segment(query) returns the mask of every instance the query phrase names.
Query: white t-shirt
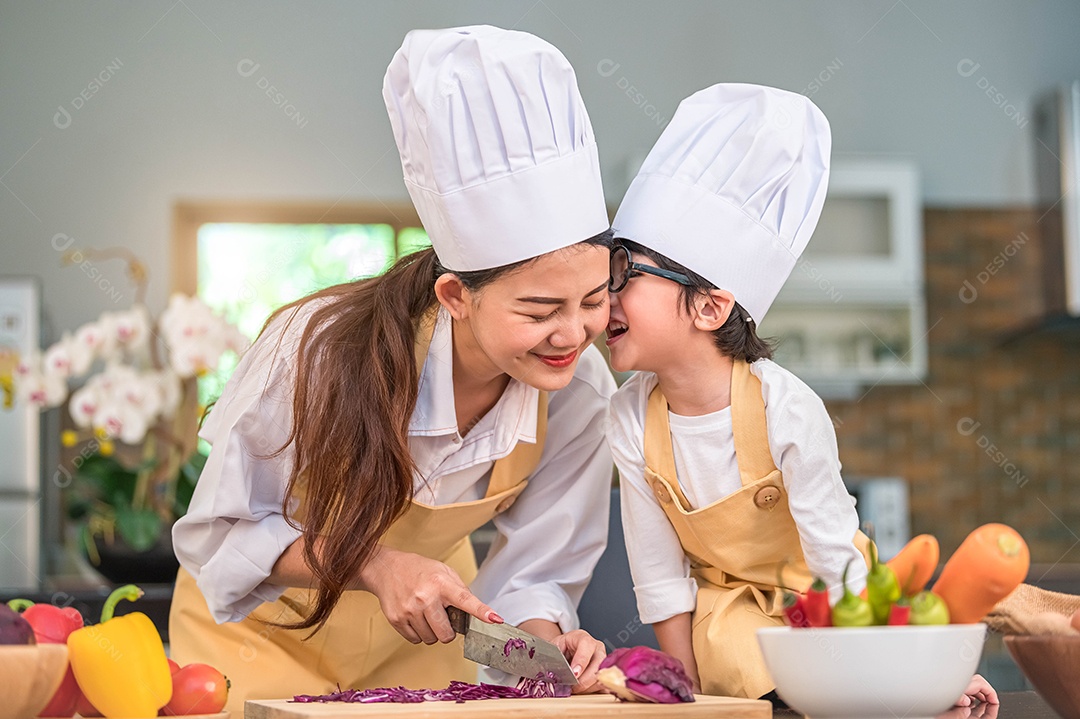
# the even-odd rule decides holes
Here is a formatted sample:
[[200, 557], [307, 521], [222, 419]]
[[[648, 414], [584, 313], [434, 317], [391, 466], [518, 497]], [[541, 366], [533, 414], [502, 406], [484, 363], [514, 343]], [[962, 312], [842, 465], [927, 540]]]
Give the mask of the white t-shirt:
[[[865, 583], [866, 565], [852, 541], [859, 525], [853, 499], [843, 484], [833, 424], [820, 398], [801, 379], [768, 359], [752, 363], [751, 372], [761, 380], [771, 455], [781, 473], [809, 572], [826, 580], [833, 600], [840, 598], [840, 579], [846, 563], [852, 560], [847, 583], [857, 593]], [[644, 477], [644, 430], [648, 397], [658, 380], [653, 373], [637, 372], [616, 392], [611, 404], [609, 439], [619, 474], [624, 533], [641, 622], [654, 623], [695, 609], [697, 588], [679, 538]], [[678, 483], [692, 508], [707, 506], [741, 488], [733, 438], [731, 407], [705, 415], [688, 418], [668, 412]]]
[[[285, 442], [291, 426], [295, 352], [307, 317], [313, 308], [306, 305], [286, 329], [284, 315], [246, 352], [199, 434], [213, 446], [187, 513], [173, 528], [174, 548], [181, 563], [195, 578], [217, 622], [239, 621], [263, 602], [276, 600], [284, 588], [265, 582], [278, 558], [301, 533], [288, 525], [280, 510], [293, 459], [291, 449], [270, 460], [256, 456], [274, 451]], [[606, 543], [612, 462], [602, 427], [615, 383], [600, 353], [592, 346], [583, 353], [569, 386], [549, 394], [548, 428], [541, 462], [515, 504], [493, 519], [498, 535], [470, 588], [512, 625], [531, 618], [548, 619], [567, 632], [578, 627], [576, 608]], [[538, 390], [512, 379], [496, 405], [462, 439], [458, 432], [452, 385], [452, 331], [450, 314], [440, 309], [428, 355], [422, 370], [417, 404], [410, 423], [409, 444], [418, 468], [414, 481], [415, 500], [437, 506], [483, 498], [494, 461], [509, 454], [517, 442], [536, 442]]]

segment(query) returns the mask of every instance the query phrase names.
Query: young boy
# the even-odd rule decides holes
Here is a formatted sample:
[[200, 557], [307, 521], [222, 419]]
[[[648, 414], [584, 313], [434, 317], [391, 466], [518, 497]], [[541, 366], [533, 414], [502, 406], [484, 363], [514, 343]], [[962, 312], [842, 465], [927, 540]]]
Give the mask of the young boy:
[[[612, 254], [611, 309], [607, 343], [615, 370], [638, 370], [612, 398], [610, 441], [620, 473], [624, 530], [641, 620], [653, 625], [662, 650], [682, 660], [699, 690], [707, 694], [774, 698], [773, 687], [756, 642], [755, 629], [783, 624], [778, 572], [783, 567], [783, 584], [804, 591], [813, 575], [825, 578], [834, 600], [841, 594], [840, 577], [849, 563], [848, 586], [858, 593], [865, 584], [866, 566], [854, 503], [842, 482], [834, 429], [821, 399], [796, 376], [771, 361], [771, 348], [755, 331], [810, 238], [826, 197], [831, 141], [827, 119], [806, 97], [771, 88], [741, 84], [718, 84], [683, 101], [627, 192], [613, 224], [618, 243]], [[960, 703], [969, 704], [972, 696], [997, 703], [993, 689], [977, 676]]]

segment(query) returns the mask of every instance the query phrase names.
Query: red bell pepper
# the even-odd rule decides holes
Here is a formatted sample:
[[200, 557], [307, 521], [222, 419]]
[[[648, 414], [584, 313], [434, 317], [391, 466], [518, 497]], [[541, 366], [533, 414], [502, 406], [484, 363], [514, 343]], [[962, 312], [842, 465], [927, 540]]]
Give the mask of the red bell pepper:
[[[8, 606], [15, 611], [21, 611], [23, 618], [29, 623], [35, 634], [36, 641], [40, 644], [45, 643], [66, 644], [67, 638], [72, 632], [83, 627], [83, 617], [74, 607], [60, 607], [49, 604], [35, 604], [25, 599], [15, 599], [8, 602]], [[72, 669], [69, 665], [60, 685], [47, 705], [39, 713], [38, 717], [71, 717], [75, 714], [78, 702], [82, 695], [74, 676]]]
[[808, 622], [810, 627], [829, 627], [832, 623], [832, 612], [829, 600], [828, 587], [822, 578], [816, 577], [805, 596], [804, 604]]

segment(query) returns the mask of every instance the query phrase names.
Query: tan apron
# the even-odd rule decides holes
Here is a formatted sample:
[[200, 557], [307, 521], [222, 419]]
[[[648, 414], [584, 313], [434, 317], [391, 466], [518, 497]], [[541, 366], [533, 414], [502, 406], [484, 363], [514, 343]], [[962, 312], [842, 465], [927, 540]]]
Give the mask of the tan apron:
[[[182, 665], [194, 662], [208, 663], [228, 676], [232, 684], [226, 709], [242, 713], [245, 700], [290, 697], [296, 694], [324, 694], [340, 688], [365, 688], [400, 685], [413, 688], [442, 688], [452, 680], [477, 681], [477, 665], [463, 658], [460, 643], [427, 645], [409, 643], [391, 626], [382, 613], [376, 595], [362, 591], [345, 591], [326, 624], [309, 639], [304, 639], [312, 630], [287, 630], [264, 622], [294, 623], [305, 617], [317, 594], [312, 589], [288, 588], [277, 601], [260, 605], [244, 620], [219, 625], [215, 622], [192, 576], [181, 568], [173, 595], [169, 625], [171, 657]], [[381, 539], [381, 544], [445, 562], [468, 584], [474, 579], [478, 568], [468, 535], [514, 504], [539, 462], [547, 428], [547, 393], [540, 392], [536, 444], [518, 443], [509, 455], [494, 463], [485, 497], [479, 500], [433, 507], [414, 501]], [[418, 366], [423, 366], [435, 321], [432, 313], [421, 325], [416, 346]]]
[[[645, 434], [645, 477], [678, 536], [691, 565], [691, 574], [698, 584], [697, 607], [692, 618], [693, 646], [703, 694], [758, 698], [774, 689], [756, 640], [757, 628], [783, 625], [782, 596], [777, 587], [778, 569], [786, 563], [782, 579], [788, 587], [805, 592], [812, 580], [804, 558], [795, 522], [790, 513], [782, 476], [771, 458], [760, 379], [753, 375], [747, 362], [735, 361], [731, 381], [731, 404], [735, 450], [742, 484], [741, 489], [705, 507], [692, 510], [679, 486], [670, 432], [667, 403], [658, 385], [648, 400]], [[858, 531], [854, 542], [866, 555], [866, 537]]]

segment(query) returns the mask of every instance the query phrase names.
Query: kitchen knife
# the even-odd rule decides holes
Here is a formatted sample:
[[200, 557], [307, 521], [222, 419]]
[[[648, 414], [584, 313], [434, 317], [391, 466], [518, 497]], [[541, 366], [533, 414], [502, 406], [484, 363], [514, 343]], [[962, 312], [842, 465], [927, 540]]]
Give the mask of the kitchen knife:
[[[555, 683], [575, 686], [578, 682], [562, 652], [553, 644], [508, 624], [488, 624], [456, 607], [450, 606], [446, 610], [455, 632], [464, 636], [464, 658], [514, 675], [534, 679], [539, 675], [546, 677], [551, 674]], [[507, 643], [515, 638], [525, 643], [524, 649], [518, 646], [506, 651]]]

